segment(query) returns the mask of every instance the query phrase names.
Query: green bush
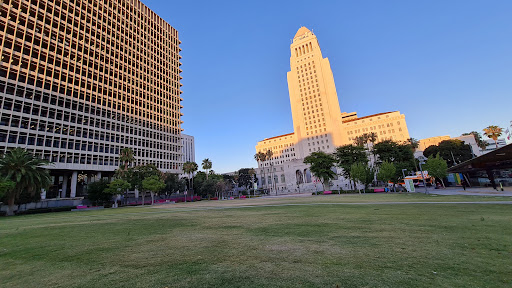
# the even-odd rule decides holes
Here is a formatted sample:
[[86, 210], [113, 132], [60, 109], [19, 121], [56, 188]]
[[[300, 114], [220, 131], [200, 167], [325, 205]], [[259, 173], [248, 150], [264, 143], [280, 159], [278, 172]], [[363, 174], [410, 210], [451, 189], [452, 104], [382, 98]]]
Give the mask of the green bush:
[[89, 199], [95, 206], [98, 205], [104, 205], [111, 202], [112, 196], [110, 193], [105, 192], [105, 191], [108, 187], [109, 182], [105, 180], [101, 180], [96, 182], [90, 183], [87, 187], [87, 199]]

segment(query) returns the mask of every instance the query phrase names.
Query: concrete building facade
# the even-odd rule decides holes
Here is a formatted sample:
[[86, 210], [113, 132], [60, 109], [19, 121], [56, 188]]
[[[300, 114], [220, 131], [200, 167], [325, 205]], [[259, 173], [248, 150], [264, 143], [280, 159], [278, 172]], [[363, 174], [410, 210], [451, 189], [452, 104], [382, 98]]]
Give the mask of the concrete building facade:
[[181, 135], [182, 137], [183, 156], [182, 161], [183, 163], [188, 162], [195, 162], [195, 143], [194, 136], [187, 135], [182, 133]]
[[[483, 140], [487, 145], [486, 149], [482, 149], [479, 147], [474, 135], [464, 135], [457, 137], [451, 137], [447, 135], [443, 136], [437, 136], [423, 139], [419, 140], [419, 145], [414, 154], [416, 158], [423, 155], [423, 151], [429, 147], [433, 145], [439, 145], [442, 141], [449, 140], [459, 140], [470, 146], [473, 154], [477, 157], [493, 151], [497, 149], [495, 141], [491, 139], [485, 139]], [[498, 139], [498, 149], [507, 145], [505, 139]]]
[[358, 137], [368, 133], [375, 133], [377, 136], [377, 141], [390, 140], [401, 143], [406, 141], [410, 138], [405, 118], [405, 116], [398, 111], [388, 112], [358, 118], [356, 112], [342, 114], [344, 119], [342, 123], [342, 129], [346, 137], [344, 143], [348, 144], [353, 143], [356, 139]]
[[0, 35], [1, 49], [0, 74], [0, 154], [14, 147], [22, 147], [41, 157], [54, 162], [50, 167], [59, 196], [73, 197], [77, 196], [77, 182], [111, 173], [119, 166], [119, 151], [127, 147], [133, 149], [137, 165], [152, 163], [165, 172], [179, 173], [183, 162], [181, 136], [181, 69], [178, 31], [171, 26], [138, 0], [100, 1], [88, 1], [9, 0], [0, 2]]
[[[331, 67], [328, 59], [323, 57], [317, 38], [307, 27], [301, 27], [297, 32], [290, 47], [291, 54], [290, 61], [290, 70], [287, 74], [288, 85], [294, 132], [279, 136], [268, 138], [256, 144], [256, 153], [271, 150], [274, 156], [266, 161], [259, 161], [257, 172], [260, 188], [287, 193], [303, 191], [314, 191], [320, 189], [320, 183], [312, 176], [308, 166], [303, 163], [303, 159], [315, 151], [321, 151], [332, 154], [338, 146], [354, 143], [355, 138], [366, 133], [376, 132], [379, 140], [391, 139], [395, 141], [406, 141], [409, 137], [404, 115], [397, 111], [377, 114], [359, 118], [355, 112], [349, 113], [341, 112]], [[348, 189], [348, 181], [340, 177], [333, 181], [333, 189]]]

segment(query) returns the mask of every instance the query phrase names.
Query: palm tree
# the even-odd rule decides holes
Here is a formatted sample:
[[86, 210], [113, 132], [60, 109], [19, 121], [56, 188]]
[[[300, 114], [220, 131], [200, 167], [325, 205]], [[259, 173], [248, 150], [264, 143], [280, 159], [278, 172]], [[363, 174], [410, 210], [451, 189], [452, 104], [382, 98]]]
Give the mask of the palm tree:
[[198, 166], [197, 163], [188, 161], [183, 164], [183, 172], [189, 175], [189, 185], [190, 189], [193, 189], [193, 180], [191, 183], [192, 176], [194, 172], [198, 170]]
[[202, 163], [202, 167], [206, 172], [205, 171], [206, 175], [206, 180], [208, 180], [208, 173], [209, 175], [208, 171], [212, 168], [212, 163], [210, 159], [209, 158], [205, 158], [207, 159], [204, 159]]
[[365, 142], [364, 136], [363, 135], [355, 137], [354, 141], [354, 145], [359, 146], [364, 146]]
[[477, 145], [481, 150], [485, 150], [487, 147], [487, 142], [483, 141], [481, 136], [480, 133], [476, 132], [477, 131], [473, 131], [468, 133], [463, 133], [462, 136], [473, 135], [477, 144]]
[[271, 150], [267, 150], [265, 154], [266, 154], [266, 157], [267, 161], [270, 161], [270, 172], [271, 182], [270, 180], [268, 184], [271, 184], [269, 193], [271, 193], [272, 189], [275, 184], [273, 173], [273, 161], [272, 163], [273, 151]]
[[254, 155], [254, 159], [258, 162], [258, 165], [261, 161], [262, 165], [261, 171], [262, 179], [262, 184], [264, 180], [265, 182], [265, 171], [263, 163], [266, 161], [266, 154], [262, 152], [259, 152]]
[[9, 207], [7, 215], [13, 215], [14, 213], [13, 209], [15, 201], [24, 193], [28, 193], [34, 197], [36, 193], [40, 193], [42, 189], [48, 189], [52, 181], [48, 170], [42, 167], [51, 163], [49, 161], [37, 158], [27, 151], [21, 148], [15, 148], [9, 152], [0, 159], [0, 173], [5, 179], [14, 183], [13, 188], [6, 192]]
[[[120, 152], [119, 157], [120, 167], [121, 168], [116, 171], [116, 176], [117, 176], [124, 180], [128, 181], [130, 180], [125, 178], [127, 178], [128, 167], [134, 162], [135, 162], [134, 153], [132, 149], [130, 148], [123, 148]], [[128, 199], [128, 190], [131, 188], [127, 188], [125, 192], [125, 203], [127, 203]]]
[[370, 143], [372, 143], [372, 145], [374, 145], [378, 138], [378, 134], [374, 132], [371, 132], [367, 134], [367, 138]]
[[254, 193], [254, 176], [256, 173], [254, 169], [250, 169], [248, 172], [249, 175], [251, 179], [251, 189], [248, 191], [253, 190], [253, 195]]
[[[361, 136], [364, 144], [368, 144], [369, 142], [369, 134], [367, 133], [365, 133]], [[367, 148], [369, 149], [368, 146]]]
[[496, 145], [496, 149], [498, 148], [497, 139], [502, 135], [503, 129], [495, 125], [491, 125], [484, 129], [483, 129], [485, 137], [486, 136], [494, 140]]
[[373, 166], [375, 166], [376, 160], [375, 151], [373, 147], [374, 147], [376, 142], [378, 139], [378, 134], [375, 132], [371, 132], [367, 134], [367, 141], [368, 141], [373, 144], [372, 145], [371, 154], [372, 154], [374, 159]]
[[135, 161], [134, 154], [133, 150], [130, 148], [123, 148], [120, 153], [119, 158], [120, 164], [122, 163], [124, 167], [123, 168], [124, 172], [125, 171], [127, 170], [129, 165]]

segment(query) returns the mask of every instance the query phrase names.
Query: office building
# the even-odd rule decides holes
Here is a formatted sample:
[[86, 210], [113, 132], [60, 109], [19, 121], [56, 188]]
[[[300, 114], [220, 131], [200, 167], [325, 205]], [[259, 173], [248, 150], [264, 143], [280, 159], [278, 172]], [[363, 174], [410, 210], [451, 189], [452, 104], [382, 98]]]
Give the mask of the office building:
[[61, 196], [72, 197], [77, 196], [77, 183], [111, 174], [119, 165], [119, 151], [127, 147], [133, 149], [137, 165], [153, 163], [164, 172], [179, 173], [183, 162], [181, 136], [181, 69], [178, 31], [138, 0], [99, 1], [7, 0], [0, 3], [0, 39], [1, 43], [0, 80], [0, 154], [14, 147], [22, 147], [52, 162], [51, 173], [55, 180], [54, 190], [62, 190]]

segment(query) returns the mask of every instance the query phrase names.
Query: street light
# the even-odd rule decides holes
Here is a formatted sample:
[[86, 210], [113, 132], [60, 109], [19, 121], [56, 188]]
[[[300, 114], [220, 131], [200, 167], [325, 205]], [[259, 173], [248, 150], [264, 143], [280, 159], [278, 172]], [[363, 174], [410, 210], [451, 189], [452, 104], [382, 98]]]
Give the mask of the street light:
[[423, 182], [425, 189], [425, 194], [428, 194], [426, 183], [424, 176], [424, 174], [422, 168], [422, 164], [426, 164], [425, 163], [426, 158], [424, 156], [420, 156], [418, 157], [420, 170]]

